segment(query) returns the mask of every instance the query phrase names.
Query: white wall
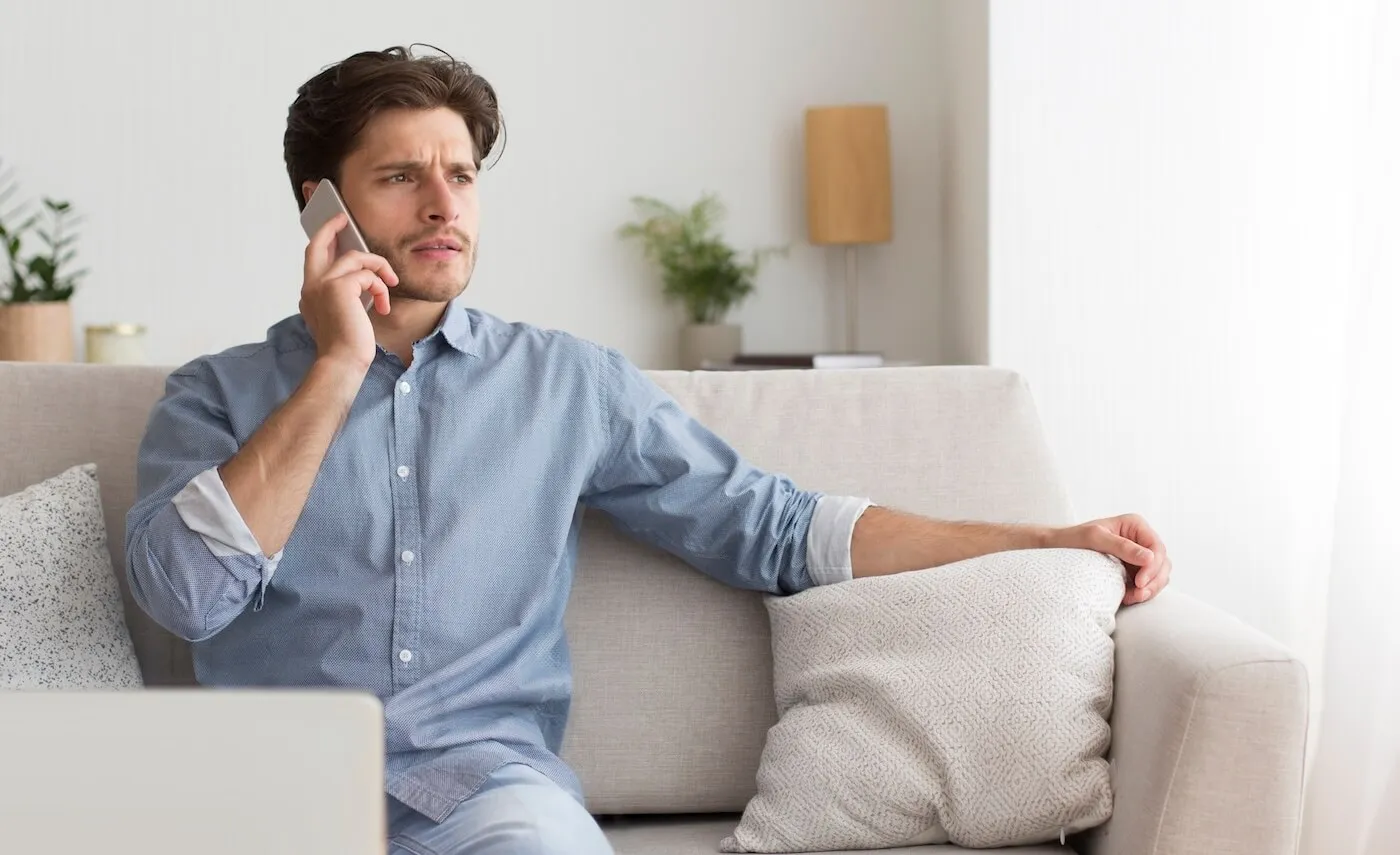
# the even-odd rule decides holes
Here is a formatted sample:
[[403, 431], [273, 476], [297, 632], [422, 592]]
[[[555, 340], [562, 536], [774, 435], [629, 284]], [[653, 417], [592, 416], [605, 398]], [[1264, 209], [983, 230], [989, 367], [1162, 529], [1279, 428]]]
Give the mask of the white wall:
[[1140, 510], [1156, 523], [1173, 548], [1179, 587], [1217, 603], [1302, 650], [1316, 649], [1323, 597], [1304, 582], [1330, 558], [1331, 507], [1335, 492], [1350, 230], [1347, 8], [1326, 2], [1155, 2], [993, 0], [990, 15], [990, 343], [992, 364], [1016, 368], [1029, 377], [1081, 517]]
[[[489, 312], [571, 331], [620, 348], [647, 368], [673, 365], [679, 311], [661, 303], [657, 281], [613, 231], [630, 213], [627, 197], [647, 193], [686, 203], [708, 188], [720, 192], [732, 210], [726, 231], [739, 246], [791, 242], [793, 253], [761, 276], [757, 295], [736, 314], [751, 349], [814, 349], [839, 345], [841, 254], [805, 244], [801, 175], [801, 111], [809, 104], [872, 100], [890, 105], [895, 183], [895, 242], [863, 250], [862, 343], [905, 359], [941, 360], [946, 337], [938, 335], [940, 169], [933, 157], [942, 94], [935, 39], [943, 12], [923, 0], [728, 0], [704, 2], [422, 2], [395, 8], [364, 0], [328, 3], [6, 3], [0, 33], [0, 154], [19, 172], [27, 191], [69, 198], [87, 214], [81, 260], [94, 271], [74, 303], [78, 324], [131, 320], [149, 325], [153, 358], [166, 364], [263, 335], [269, 323], [296, 310], [303, 240], [279, 152], [286, 111], [298, 83], [350, 52], [418, 41], [434, 43], [475, 64], [497, 86], [509, 129], [503, 159], [483, 177], [482, 250], [469, 299]], [[199, 192], [222, 199], [218, 208], [195, 207]]]
[[937, 43], [939, 97], [938, 132], [932, 153], [939, 165], [939, 189], [938, 248], [942, 288], [938, 328], [942, 347], [941, 361], [958, 364], [985, 364], [988, 360], [988, 154], [989, 60], [988, 3], [984, 0], [943, 0], [937, 4], [942, 14]]

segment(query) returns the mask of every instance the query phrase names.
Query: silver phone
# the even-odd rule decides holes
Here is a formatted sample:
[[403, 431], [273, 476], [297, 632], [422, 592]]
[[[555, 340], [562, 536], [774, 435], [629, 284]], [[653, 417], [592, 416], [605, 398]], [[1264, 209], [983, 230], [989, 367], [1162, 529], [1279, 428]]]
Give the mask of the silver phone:
[[[337, 234], [336, 257], [353, 250], [369, 253], [369, 249], [353, 217], [350, 213], [333, 182], [327, 178], [320, 181], [300, 216], [301, 223], [306, 234], [309, 239], [327, 222], [339, 213], [345, 213], [349, 224]], [[373, 297], [366, 291], [362, 296], [362, 302], [367, 310], [373, 306]]]

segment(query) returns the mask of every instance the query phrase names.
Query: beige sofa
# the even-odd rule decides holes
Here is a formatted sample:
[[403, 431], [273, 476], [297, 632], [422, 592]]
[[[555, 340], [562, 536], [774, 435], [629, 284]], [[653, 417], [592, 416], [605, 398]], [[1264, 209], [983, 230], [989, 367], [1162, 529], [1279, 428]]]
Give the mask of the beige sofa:
[[[727, 589], [668, 557], [627, 541], [598, 519], [589, 519], [568, 616], [576, 667], [577, 699], [564, 753], [582, 777], [591, 810], [601, 815], [619, 855], [714, 853], [752, 793], [766, 730], [775, 720], [767, 619], [759, 595]], [[1306, 674], [1300, 663], [1268, 638], [1211, 607], [1171, 591], [1157, 601], [1120, 612], [1112, 752], [1117, 805], [1108, 825], [1069, 842], [1086, 855], [1280, 855], [1296, 851], [1307, 702]], [[1014, 373], [979, 366], [869, 370], [653, 374], [683, 405], [761, 465], [787, 472], [805, 487], [871, 496], [883, 504], [947, 518], [1054, 523], [1077, 522], [1055, 472], [1026, 384]], [[163, 389], [162, 368], [0, 363], [0, 495], [12, 492], [82, 461], [98, 463], [114, 562], [121, 573], [124, 514], [133, 496], [134, 456], [148, 410]], [[188, 649], [147, 620], [128, 600], [127, 616], [148, 685], [191, 682]], [[1018, 852], [1064, 851], [1047, 845]]]

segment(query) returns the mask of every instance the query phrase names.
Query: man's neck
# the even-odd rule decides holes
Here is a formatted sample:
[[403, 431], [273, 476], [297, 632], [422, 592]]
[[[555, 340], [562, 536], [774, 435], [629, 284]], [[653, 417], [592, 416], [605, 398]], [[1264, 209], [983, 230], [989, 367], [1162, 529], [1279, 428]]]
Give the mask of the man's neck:
[[408, 366], [412, 361], [414, 343], [428, 336], [439, 324], [448, 304], [407, 299], [394, 299], [391, 291], [391, 310], [389, 315], [381, 315], [374, 311], [370, 313], [377, 343], [387, 351], [395, 354]]

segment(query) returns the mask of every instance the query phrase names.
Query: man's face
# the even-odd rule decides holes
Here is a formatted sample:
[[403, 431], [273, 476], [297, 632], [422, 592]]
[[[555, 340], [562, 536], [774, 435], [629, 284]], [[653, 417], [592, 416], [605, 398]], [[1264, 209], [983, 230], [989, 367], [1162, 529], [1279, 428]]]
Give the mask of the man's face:
[[428, 110], [394, 109], [379, 114], [362, 130], [357, 147], [342, 163], [339, 190], [372, 252], [387, 258], [400, 283], [389, 291], [392, 298], [446, 303], [464, 291], [475, 264], [479, 216], [474, 145], [462, 117], [449, 108]]

